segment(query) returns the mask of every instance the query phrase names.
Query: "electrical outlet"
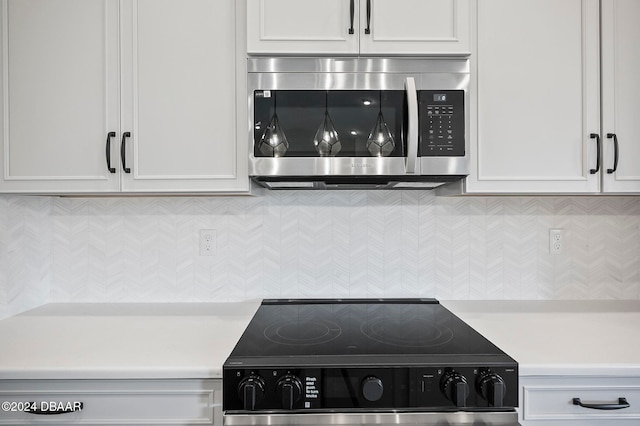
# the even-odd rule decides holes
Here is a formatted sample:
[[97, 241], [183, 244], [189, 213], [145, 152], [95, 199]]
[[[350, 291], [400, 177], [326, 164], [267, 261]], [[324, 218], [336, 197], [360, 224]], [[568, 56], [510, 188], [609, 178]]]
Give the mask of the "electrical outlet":
[[199, 246], [199, 252], [201, 256], [214, 256], [216, 252], [216, 230], [212, 229], [200, 229]]
[[564, 246], [563, 237], [563, 229], [549, 229], [549, 254], [561, 254], [563, 250]]

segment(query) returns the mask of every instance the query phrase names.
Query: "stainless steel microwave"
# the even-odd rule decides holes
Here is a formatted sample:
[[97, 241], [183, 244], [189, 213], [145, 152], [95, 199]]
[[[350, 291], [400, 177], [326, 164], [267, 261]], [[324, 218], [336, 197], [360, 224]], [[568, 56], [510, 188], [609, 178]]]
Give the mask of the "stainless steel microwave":
[[249, 58], [248, 63], [248, 84], [250, 176], [262, 186], [273, 189], [431, 189], [447, 183], [461, 180], [468, 174], [469, 84], [469, 63], [467, 58], [429, 59], [415, 58], [397, 59], [375, 58]]

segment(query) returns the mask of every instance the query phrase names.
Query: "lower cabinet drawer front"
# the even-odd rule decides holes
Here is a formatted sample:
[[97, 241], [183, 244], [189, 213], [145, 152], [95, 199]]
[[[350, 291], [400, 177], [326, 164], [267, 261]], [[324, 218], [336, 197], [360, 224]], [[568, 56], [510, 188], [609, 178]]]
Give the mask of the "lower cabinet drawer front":
[[15, 381], [0, 381], [0, 425], [31, 424], [132, 425], [204, 425], [221, 424], [221, 384], [214, 380], [77, 380]]
[[[633, 424], [640, 424], [640, 386], [620, 386], [610, 385], [576, 386], [556, 384], [523, 386], [523, 420], [527, 421], [544, 420], [587, 420], [591, 419], [610, 420], [634, 420]], [[583, 404], [617, 404], [620, 398], [624, 398], [631, 405], [627, 408], [612, 410], [605, 410], [582, 407], [573, 403], [574, 398], [579, 398]]]

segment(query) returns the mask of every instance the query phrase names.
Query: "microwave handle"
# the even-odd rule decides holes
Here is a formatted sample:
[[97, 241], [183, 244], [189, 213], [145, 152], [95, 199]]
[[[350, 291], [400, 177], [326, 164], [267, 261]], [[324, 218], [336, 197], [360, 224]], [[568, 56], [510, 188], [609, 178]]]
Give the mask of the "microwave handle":
[[407, 174], [415, 174], [418, 158], [418, 135], [419, 131], [418, 100], [414, 77], [407, 77], [405, 81], [405, 89], [407, 97], [408, 110], [407, 133], [407, 153], [405, 165], [405, 170]]

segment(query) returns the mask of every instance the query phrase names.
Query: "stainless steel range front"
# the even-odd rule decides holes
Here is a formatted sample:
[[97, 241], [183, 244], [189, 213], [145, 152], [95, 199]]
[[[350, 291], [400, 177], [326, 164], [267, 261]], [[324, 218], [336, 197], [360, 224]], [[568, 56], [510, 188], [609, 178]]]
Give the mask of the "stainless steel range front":
[[465, 58], [435, 59], [339, 58], [250, 58], [248, 64], [250, 175], [256, 181], [267, 188], [337, 189], [348, 188], [382, 189], [431, 188], [462, 179], [468, 174], [469, 60]]
[[314, 424], [351, 425], [362, 424], [383, 425], [390, 424], [514, 426], [518, 424], [515, 409], [518, 403], [518, 365], [514, 360], [433, 299], [322, 299], [318, 300], [265, 300], [248, 326], [223, 368], [223, 405], [225, 426]]

